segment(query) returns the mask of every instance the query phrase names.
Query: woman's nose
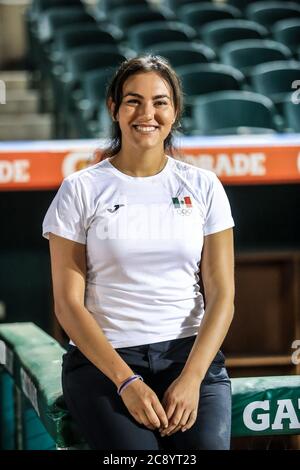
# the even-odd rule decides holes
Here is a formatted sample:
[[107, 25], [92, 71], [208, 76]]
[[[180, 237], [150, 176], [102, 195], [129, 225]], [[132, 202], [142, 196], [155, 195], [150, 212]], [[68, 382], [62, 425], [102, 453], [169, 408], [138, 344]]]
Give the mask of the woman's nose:
[[140, 115], [144, 117], [146, 119], [152, 119], [153, 115], [154, 115], [155, 109], [152, 103], [145, 103], [140, 107], [139, 112], [140, 110]]

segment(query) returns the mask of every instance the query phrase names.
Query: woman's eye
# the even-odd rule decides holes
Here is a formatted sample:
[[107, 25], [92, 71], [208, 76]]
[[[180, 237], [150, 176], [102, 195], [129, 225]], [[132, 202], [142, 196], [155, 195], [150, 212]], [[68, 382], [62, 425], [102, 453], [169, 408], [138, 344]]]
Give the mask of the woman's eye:
[[158, 101], [154, 104], [159, 105], [167, 105], [167, 102], [163, 101]]
[[138, 100], [134, 99], [130, 99], [132, 100], [127, 101], [127, 103], [138, 103]]

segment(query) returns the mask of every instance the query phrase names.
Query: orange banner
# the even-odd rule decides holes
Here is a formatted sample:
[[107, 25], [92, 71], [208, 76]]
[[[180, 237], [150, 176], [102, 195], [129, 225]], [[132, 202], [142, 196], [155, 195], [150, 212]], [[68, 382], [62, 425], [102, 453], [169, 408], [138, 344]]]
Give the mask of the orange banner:
[[[296, 183], [300, 182], [300, 136], [292, 136], [290, 140], [286, 137], [284, 139], [271, 136], [269, 139], [265, 135], [263, 139], [256, 137], [240, 139], [236, 137], [227, 138], [181, 138], [180, 143], [180, 148], [182, 155], [182, 160], [199, 167], [214, 171], [224, 184], [269, 184]], [[56, 189], [64, 177], [87, 166], [93, 157], [95, 150], [101, 148], [98, 141], [50, 141], [46, 142], [0, 144], [0, 190], [39, 190]], [[101, 150], [97, 153], [101, 155]]]

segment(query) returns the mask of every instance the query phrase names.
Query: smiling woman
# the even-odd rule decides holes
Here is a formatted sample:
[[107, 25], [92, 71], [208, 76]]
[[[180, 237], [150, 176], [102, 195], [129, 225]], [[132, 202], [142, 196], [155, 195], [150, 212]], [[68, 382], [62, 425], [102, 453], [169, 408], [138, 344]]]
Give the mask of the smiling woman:
[[[50, 240], [51, 263], [56, 316], [70, 338], [69, 349], [63, 359], [62, 382], [66, 404], [91, 448], [111, 450], [173, 450], [228, 449], [230, 444], [231, 406], [231, 387], [220, 348], [232, 320], [234, 292], [233, 220], [228, 200], [222, 184], [213, 172], [196, 167], [174, 158], [173, 134], [179, 125], [182, 108], [181, 82], [166, 60], [152, 55], [131, 59], [121, 64], [107, 89], [107, 105], [113, 121], [111, 145], [105, 150], [101, 161], [65, 178], [44, 219], [43, 235]], [[205, 298], [199, 287], [199, 268], [203, 279]]]

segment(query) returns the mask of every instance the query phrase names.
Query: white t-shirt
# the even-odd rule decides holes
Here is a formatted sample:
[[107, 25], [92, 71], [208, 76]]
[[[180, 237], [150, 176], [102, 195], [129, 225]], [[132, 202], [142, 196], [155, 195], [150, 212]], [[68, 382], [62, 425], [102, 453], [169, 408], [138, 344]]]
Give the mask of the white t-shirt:
[[161, 173], [146, 177], [129, 176], [115, 168], [108, 159], [72, 174], [64, 179], [44, 218], [43, 225], [43, 236], [49, 239], [49, 232], [86, 245], [87, 263], [85, 306], [94, 317], [113, 347], [117, 348], [134, 346], [196, 335], [204, 313], [204, 301], [197, 282], [204, 236], [233, 227], [234, 223], [228, 199], [220, 181], [214, 173], [169, 157]]

